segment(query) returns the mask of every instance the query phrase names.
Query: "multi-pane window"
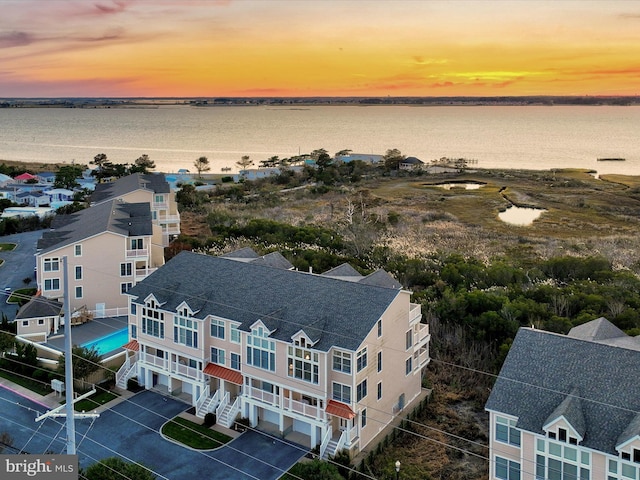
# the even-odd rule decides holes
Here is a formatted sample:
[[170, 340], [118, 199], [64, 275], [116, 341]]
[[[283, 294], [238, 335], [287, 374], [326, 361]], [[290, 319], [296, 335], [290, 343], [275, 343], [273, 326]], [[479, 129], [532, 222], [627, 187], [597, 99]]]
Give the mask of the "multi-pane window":
[[240, 370], [241, 366], [241, 357], [239, 354], [235, 353], [231, 353], [230, 356], [230, 366], [231, 368], [236, 370]]
[[155, 203], [164, 203], [164, 196], [162, 195], [155, 195]]
[[53, 258], [45, 258], [44, 261], [44, 271], [47, 272], [55, 271], [59, 271], [60, 268], [59, 263], [59, 258], [55, 257]]
[[238, 343], [238, 345], [241, 341], [241, 336], [240, 331], [237, 324], [231, 324], [230, 327], [230, 339], [232, 343]]
[[143, 239], [139, 238], [141, 239], [131, 239], [130, 242], [131, 250], [142, 250], [144, 247], [143, 243]]
[[351, 373], [351, 353], [344, 352], [338, 351], [334, 351], [333, 356], [333, 370], [338, 371], [349, 374]]
[[366, 426], [367, 422], [367, 410], [365, 409], [364, 408], [361, 412], [361, 428], [363, 428]]
[[81, 299], [83, 296], [83, 287], [81, 286], [76, 286], [75, 289], [75, 298], [77, 299]]
[[361, 371], [361, 370], [367, 366], [367, 349], [366, 347], [356, 353], [357, 372]]
[[159, 338], [164, 338], [164, 313], [159, 311], [155, 302], [151, 301], [146, 303], [142, 310], [142, 330], [144, 334], [150, 335]]
[[46, 291], [59, 290], [60, 288], [60, 279], [56, 278], [52, 278], [54, 279], [45, 279], [44, 284], [44, 290]]
[[382, 397], [382, 382], [379, 382], [377, 385], [377, 398], [379, 401]]
[[377, 323], [377, 336], [380, 337], [382, 336], [382, 321], [380, 318]]
[[132, 325], [134, 324], [130, 325], [130, 335], [132, 339], [136, 339], [137, 337], [137, 325]]
[[75, 266], [75, 279], [78, 280], [82, 280], [82, 266]]
[[247, 351], [246, 364], [272, 371], [275, 371], [275, 341], [268, 339], [268, 333], [263, 327], [259, 327], [252, 330], [250, 334], [247, 337]]
[[349, 404], [351, 403], [351, 387], [347, 385], [341, 384], [336, 382], [332, 382], [332, 398], [338, 401]]
[[356, 397], [358, 402], [362, 400], [367, 394], [367, 379], [364, 379], [363, 381], [356, 386]]
[[305, 348], [289, 346], [288, 349], [288, 376], [316, 384], [318, 384], [319, 378], [319, 357], [318, 353]]
[[379, 351], [377, 354], [377, 371], [380, 372], [382, 371], [382, 351]]
[[120, 283], [121, 294], [126, 294], [132, 287], [132, 283], [130, 282]]
[[78, 257], [82, 255], [82, 245], [80, 244], [76, 244], [78, 245], [74, 245], [74, 256]]
[[190, 347], [198, 348], [198, 322], [192, 319], [179, 316], [174, 316], [174, 342], [180, 344]]
[[610, 459], [608, 461], [607, 480], [640, 480], [640, 467], [630, 462]]
[[[551, 441], [545, 442], [545, 439], [536, 439], [536, 479], [555, 480], [590, 480], [591, 476], [590, 468], [591, 462], [591, 456], [590, 452], [582, 450], [578, 447]], [[637, 479], [637, 477], [626, 475], [630, 471], [620, 468], [622, 475], [621, 479]], [[611, 463], [609, 463], [609, 480], [617, 480], [618, 477], [611, 475]]]
[[211, 347], [211, 362], [217, 364], [224, 365], [225, 363], [225, 350], [213, 347]]
[[521, 443], [521, 438], [520, 431], [516, 427], [517, 420], [503, 418], [505, 417], [496, 416], [496, 425], [495, 434], [496, 440], [508, 444], [519, 447]]
[[413, 368], [412, 363], [412, 357], [409, 357], [405, 362], [405, 374], [408, 375], [412, 372]]
[[210, 328], [211, 336], [217, 338], [224, 340], [225, 338], [225, 323], [223, 320], [215, 319], [211, 319]]
[[495, 459], [495, 478], [502, 480], [520, 480], [521, 476], [520, 467], [520, 463], [500, 457], [496, 456]]
[[408, 330], [405, 334], [405, 348], [406, 350], [410, 349], [413, 345], [413, 332], [412, 330]]
[[131, 276], [133, 272], [133, 270], [132, 263], [121, 263], [120, 266], [120, 276]]

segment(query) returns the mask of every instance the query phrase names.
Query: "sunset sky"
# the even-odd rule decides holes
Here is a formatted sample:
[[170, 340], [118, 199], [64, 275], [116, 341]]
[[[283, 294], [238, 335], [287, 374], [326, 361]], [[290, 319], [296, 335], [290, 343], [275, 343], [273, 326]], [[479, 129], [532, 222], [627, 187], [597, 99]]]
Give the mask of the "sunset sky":
[[353, 96], [640, 95], [640, 1], [555, 0], [467, 1], [387, 0], [0, 0], [0, 97], [99, 97]]

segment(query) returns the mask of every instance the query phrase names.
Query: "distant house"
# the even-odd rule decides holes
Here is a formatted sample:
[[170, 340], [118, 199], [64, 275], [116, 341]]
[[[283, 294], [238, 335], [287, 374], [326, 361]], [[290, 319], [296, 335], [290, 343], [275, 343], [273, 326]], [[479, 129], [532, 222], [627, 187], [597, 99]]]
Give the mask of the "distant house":
[[370, 164], [374, 165], [380, 163], [384, 161], [384, 155], [368, 154], [349, 153], [344, 155], [336, 155], [335, 160], [340, 162], [347, 163], [357, 160]]
[[63, 307], [62, 303], [39, 296], [34, 296], [27, 303], [20, 308], [14, 320], [17, 328], [17, 335], [31, 340], [37, 342], [45, 342], [50, 335], [57, 334], [62, 325]]
[[53, 189], [47, 190], [43, 193], [48, 196], [50, 200], [50, 203], [67, 202], [73, 201], [74, 193], [73, 191], [66, 189], [59, 188], [57, 189]]
[[567, 336], [529, 328], [521, 328], [517, 334], [486, 404], [486, 409], [489, 413], [490, 479], [512, 480], [516, 479], [631, 480], [640, 478], [640, 385], [635, 374], [640, 370], [640, 340], [627, 335], [603, 317], [573, 328]]
[[41, 191], [27, 191], [16, 194], [14, 201], [22, 205], [26, 205], [30, 206], [39, 207], [49, 205], [50, 201], [50, 197]]
[[18, 183], [25, 183], [31, 181], [37, 181], [38, 179], [37, 177], [33, 175], [26, 172], [24, 173], [19, 175], [15, 177], [14, 176], [14, 181]]
[[55, 182], [56, 174], [52, 172], [41, 172], [36, 174], [36, 177], [39, 182], [40, 183], [44, 184], [51, 185]]
[[399, 162], [399, 170], [417, 170], [423, 168], [424, 162], [419, 159], [415, 157], [411, 156], [412, 157], [407, 157]]
[[54, 210], [49, 207], [30, 207], [27, 206], [23, 207], [8, 207], [4, 210], [0, 216], [2, 218], [25, 218], [37, 216], [38, 218], [43, 219], [48, 216], [55, 214]]
[[3, 174], [0, 173], [0, 187], [4, 186], [6, 184], [13, 182], [13, 180], [10, 176]]

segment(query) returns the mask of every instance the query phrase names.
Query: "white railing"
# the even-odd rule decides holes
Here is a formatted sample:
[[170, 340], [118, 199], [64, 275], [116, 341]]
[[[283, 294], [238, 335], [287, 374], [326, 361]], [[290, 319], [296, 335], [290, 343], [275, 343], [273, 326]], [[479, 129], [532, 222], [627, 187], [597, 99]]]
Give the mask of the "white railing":
[[259, 400], [263, 402], [275, 405], [279, 404], [279, 396], [269, 392], [253, 387], [249, 386], [248, 391], [248, 396], [253, 399]]
[[303, 402], [290, 399], [291, 398], [283, 397], [283, 408], [300, 414], [306, 416], [318, 419], [320, 416], [320, 409], [316, 406], [310, 405]]
[[227, 425], [226, 425], [228, 428], [232, 426], [234, 421], [240, 410], [240, 398], [238, 395], [234, 401], [229, 411], [227, 419]]
[[151, 208], [155, 209], [159, 209], [164, 208], [164, 209], [168, 208], [168, 202], [162, 201], [164, 202], [152, 202], [151, 204]]
[[409, 320], [409, 324], [412, 325], [419, 323], [422, 317], [421, 310], [421, 305], [417, 304], [410, 304]]
[[180, 221], [180, 216], [178, 215], [158, 215], [157, 220], [161, 223], [176, 223]]
[[328, 428], [327, 432], [325, 434], [321, 443], [319, 454], [320, 459], [324, 458], [324, 454], [331, 438], [332, 433], [332, 429]]
[[188, 365], [183, 365], [179, 363], [171, 363], [171, 373], [176, 373], [180, 375], [199, 380], [204, 380], [204, 375], [202, 371], [196, 368], [187, 366]]
[[221, 418], [221, 415], [224, 409], [228, 403], [230, 397], [229, 392], [225, 392], [220, 402], [215, 411], [216, 417], [217, 419]]
[[144, 248], [146, 249], [130, 249], [126, 250], [126, 257], [128, 258], [141, 257], [148, 257], [149, 253], [148, 249]]
[[116, 385], [118, 384], [120, 379], [127, 376], [130, 371], [135, 365], [138, 359], [138, 352], [131, 356], [127, 356], [123, 364], [116, 373]]
[[145, 363], [160, 367], [166, 370], [167, 366], [168, 360], [162, 357], [158, 357], [154, 355], [144, 352], [145, 353], [141, 353], [140, 360]]
[[129, 312], [128, 307], [117, 307], [119, 308], [114, 308], [95, 310], [88, 310], [89, 313], [93, 315], [93, 318], [104, 318], [111, 317], [128, 316]]
[[196, 407], [196, 413], [199, 412], [199, 411], [202, 406], [206, 401], [208, 399], [210, 391], [210, 386], [206, 385], [201, 394], [196, 401], [195, 409]]
[[136, 280], [141, 280], [145, 278], [156, 270], [158, 269], [156, 268], [142, 268], [140, 269], [136, 269], [135, 272]]
[[165, 235], [171, 235], [175, 234], [176, 235], [181, 233], [180, 228], [176, 226], [172, 226], [162, 225], [162, 233]]
[[343, 449], [347, 440], [347, 431], [342, 431], [340, 438], [332, 455], [334, 455], [334, 456]]

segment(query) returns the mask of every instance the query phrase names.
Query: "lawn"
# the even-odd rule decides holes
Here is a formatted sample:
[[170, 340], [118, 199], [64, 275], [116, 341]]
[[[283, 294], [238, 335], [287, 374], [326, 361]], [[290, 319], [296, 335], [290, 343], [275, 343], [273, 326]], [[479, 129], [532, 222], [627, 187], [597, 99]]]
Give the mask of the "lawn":
[[13, 291], [11, 295], [7, 301], [7, 303], [11, 303], [15, 304], [20, 303], [24, 304], [28, 301], [28, 297], [32, 296], [37, 292], [37, 288], [24, 288], [22, 289], [18, 289]]
[[210, 450], [221, 446], [229, 442], [232, 438], [226, 435], [199, 424], [190, 421], [180, 417], [176, 417], [165, 424], [162, 428], [162, 433], [166, 436], [178, 442], [195, 449], [204, 450]]
[[118, 397], [118, 395], [110, 391], [100, 390], [94, 394], [89, 397], [79, 401], [74, 404], [74, 410], [82, 412], [89, 412], [96, 409], [97, 407], [105, 404], [114, 399]]
[[0, 243], [0, 251], [10, 251], [14, 250], [17, 246], [17, 244], [13, 243]]
[[50, 385], [46, 383], [40, 382], [30, 378], [12, 373], [2, 369], [0, 372], [0, 377], [7, 379], [16, 384], [26, 388], [40, 395], [46, 395], [52, 392]]

